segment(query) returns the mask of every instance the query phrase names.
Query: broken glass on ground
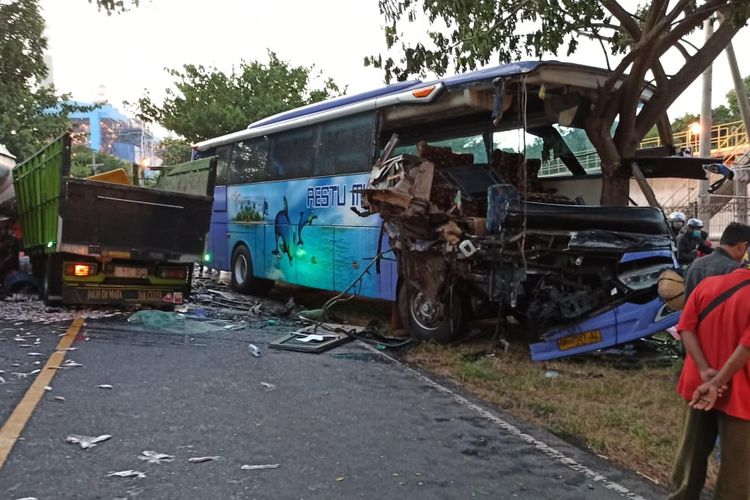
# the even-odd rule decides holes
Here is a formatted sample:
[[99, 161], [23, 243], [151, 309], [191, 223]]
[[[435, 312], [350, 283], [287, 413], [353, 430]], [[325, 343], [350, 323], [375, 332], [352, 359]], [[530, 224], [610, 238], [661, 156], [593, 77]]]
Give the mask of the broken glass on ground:
[[154, 310], [141, 310], [131, 315], [126, 321], [141, 326], [147, 330], [189, 335], [208, 333], [213, 333], [226, 330], [226, 326], [231, 325], [225, 321], [219, 320], [211, 320], [193, 317], [178, 313]]
[[276, 469], [280, 467], [280, 464], [261, 464], [257, 465], [244, 465], [240, 466], [241, 470], [257, 470]]
[[192, 457], [188, 459], [189, 464], [190, 463], [203, 463], [217, 460], [221, 458], [220, 456], [205, 456], [201, 457]]
[[90, 436], [76, 435], [68, 435], [65, 440], [69, 443], [74, 444], [79, 444], [82, 449], [87, 449], [95, 447], [97, 443], [99, 443], [111, 439], [111, 435]]
[[173, 461], [175, 457], [171, 455], [156, 452], [151, 450], [147, 450], [142, 452], [142, 454], [138, 458], [149, 463], [159, 464], [163, 462], [169, 462]]
[[139, 471], [131, 470], [125, 470], [121, 471], [111, 472], [107, 474], [107, 477], [118, 477], [125, 478], [130, 477], [141, 478], [145, 478], [146, 476], [145, 474]]

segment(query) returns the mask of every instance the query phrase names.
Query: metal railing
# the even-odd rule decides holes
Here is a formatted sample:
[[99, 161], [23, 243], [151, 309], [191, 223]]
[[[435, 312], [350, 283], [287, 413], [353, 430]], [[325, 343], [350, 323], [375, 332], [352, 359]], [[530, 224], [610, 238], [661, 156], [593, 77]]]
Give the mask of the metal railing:
[[[738, 155], [747, 152], [750, 145], [747, 132], [742, 121], [714, 125], [711, 130], [711, 145], [712, 155], [733, 159]], [[573, 153], [587, 172], [592, 173], [600, 172], [601, 162], [598, 155], [594, 149], [580, 151]], [[680, 148], [691, 148], [697, 154], [700, 139], [700, 135], [687, 130], [673, 134], [674, 146]], [[570, 173], [560, 158], [553, 158], [543, 163], [539, 173], [541, 177], [558, 175]], [[640, 149], [662, 146], [660, 136], [644, 139], [640, 144]]]

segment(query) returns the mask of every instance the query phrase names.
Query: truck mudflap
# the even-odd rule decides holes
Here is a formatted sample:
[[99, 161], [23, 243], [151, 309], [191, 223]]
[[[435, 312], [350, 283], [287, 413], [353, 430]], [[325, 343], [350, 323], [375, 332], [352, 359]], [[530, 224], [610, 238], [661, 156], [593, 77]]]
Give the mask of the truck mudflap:
[[187, 297], [187, 291], [166, 288], [127, 286], [73, 285], [63, 284], [62, 302], [66, 304], [115, 304], [119, 305], [136, 304], [158, 305], [173, 304], [182, 304]]
[[655, 334], [677, 324], [680, 314], [668, 308], [659, 297], [645, 304], [625, 303], [575, 325], [553, 331], [544, 336], [545, 340], [531, 345], [532, 361], [542, 361], [565, 357], [606, 348]]

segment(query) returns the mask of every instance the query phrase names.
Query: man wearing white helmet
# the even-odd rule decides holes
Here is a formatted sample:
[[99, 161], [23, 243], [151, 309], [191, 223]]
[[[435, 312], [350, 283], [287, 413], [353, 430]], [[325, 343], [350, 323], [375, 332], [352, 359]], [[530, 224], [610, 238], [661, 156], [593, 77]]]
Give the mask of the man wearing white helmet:
[[677, 211], [670, 213], [668, 219], [669, 225], [675, 237], [679, 235], [684, 226], [686, 221], [686, 217], [684, 213]]
[[696, 258], [699, 249], [706, 254], [710, 254], [713, 250], [704, 243], [701, 234], [701, 230], [703, 227], [703, 222], [699, 219], [692, 218], [687, 221], [686, 227], [686, 231], [677, 237], [677, 257], [680, 264], [685, 266], [691, 264]]

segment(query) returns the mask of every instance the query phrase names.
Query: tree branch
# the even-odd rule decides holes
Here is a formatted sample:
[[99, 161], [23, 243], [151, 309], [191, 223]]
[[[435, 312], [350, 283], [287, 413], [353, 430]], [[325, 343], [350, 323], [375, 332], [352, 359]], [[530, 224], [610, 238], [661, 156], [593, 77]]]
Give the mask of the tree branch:
[[628, 12], [615, 0], [602, 0], [602, 4], [607, 10], [611, 12], [614, 16], [628, 32], [633, 40], [638, 40], [641, 36], [641, 30], [634, 18], [633, 15]]
[[643, 31], [648, 32], [653, 28], [657, 21], [663, 18], [664, 12], [668, 6], [668, 0], [652, 0], [651, 4], [648, 11], [644, 25]]
[[662, 111], [670, 106], [676, 99], [696, 78], [702, 74], [705, 70], [725, 48], [742, 26], [735, 26], [729, 21], [725, 21], [721, 25], [704, 45], [670, 80], [672, 87], [669, 92], [662, 92], [660, 88], [656, 95], [650, 99], [642, 109], [637, 118], [636, 127], [637, 134], [641, 136], [648, 132], [648, 129]]
[[673, 9], [669, 13], [664, 16], [664, 22], [671, 24], [679, 15], [691, 2], [693, 0], [679, 0]]

